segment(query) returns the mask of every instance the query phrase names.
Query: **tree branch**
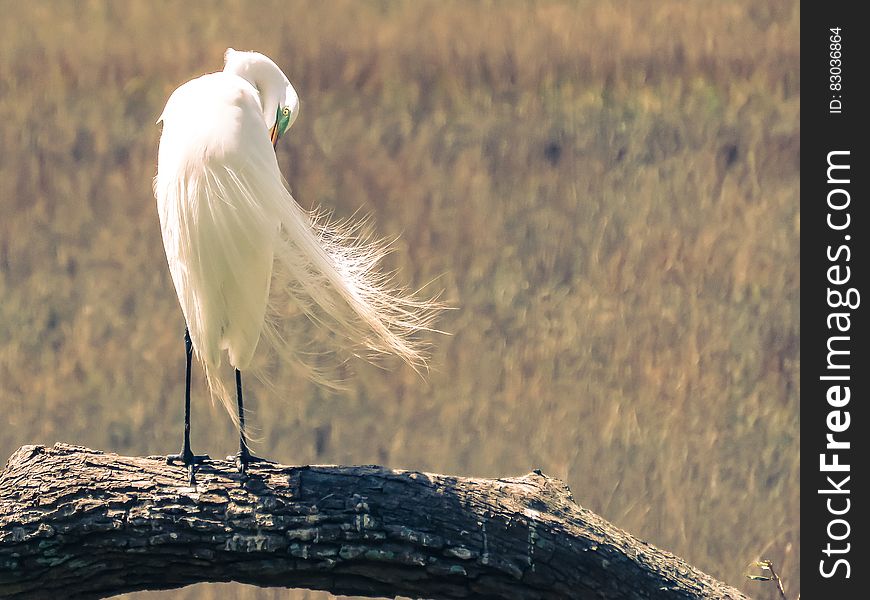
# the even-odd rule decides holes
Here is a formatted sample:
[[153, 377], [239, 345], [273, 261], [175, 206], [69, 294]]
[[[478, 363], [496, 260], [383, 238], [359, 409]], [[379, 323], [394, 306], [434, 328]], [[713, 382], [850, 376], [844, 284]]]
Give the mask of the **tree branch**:
[[438, 598], [547, 599], [551, 598], [668, 599], [683, 598], [746, 599], [740, 592], [717, 581], [674, 556], [637, 539], [575, 503], [566, 485], [537, 471], [519, 478], [477, 479], [392, 470], [379, 467], [253, 465], [245, 480], [228, 461], [212, 461], [198, 469], [195, 488], [188, 486], [186, 470], [157, 457], [126, 457], [58, 443], [52, 448], [25, 445], [11, 456], [0, 476], [0, 598], [97, 598], [135, 590], [175, 588], [198, 582], [236, 581], [262, 586], [306, 587], [341, 594]]

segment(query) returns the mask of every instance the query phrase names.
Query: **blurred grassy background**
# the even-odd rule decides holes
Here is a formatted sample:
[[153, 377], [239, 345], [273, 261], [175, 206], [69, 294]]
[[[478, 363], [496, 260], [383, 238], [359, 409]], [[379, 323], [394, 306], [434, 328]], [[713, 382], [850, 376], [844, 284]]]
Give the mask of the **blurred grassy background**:
[[[120, 453], [151, 454], [178, 451], [183, 385], [182, 318], [166, 266], [151, 187], [159, 130], [154, 123], [172, 89], [197, 74], [220, 69], [226, 46], [263, 51], [283, 67], [303, 99], [300, 119], [279, 148], [279, 161], [299, 203], [372, 214], [378, 234], [401, 237], [390, 264], [410, 286], [430, 282], [457, 308], [439, 322], [452, 336], [438, 336], [427, 382], [395, 362], [384, 370], [356, 363], [349, 393], [335, 394], [286, 376], [286, 400], [251, 385], [252, 420], [262, 437], [258, 452], [287, 463], [364, 463], [476, 476], [515, 475], [537, 467], [568, 482], [578, 501], [616, 524], [760, 598], [773, 598], [773, 588], [743, 580], [744, 565], [762, 555], [776, 562], [790, 591], [799, 590], [799, 112], [799, 7], [797, 1], [442, 2], [0, 2], [0, 457], [22, 444], [64, 441]], [[220, 457], [236, 450], [230, 419], [209, 402], [196, 372], [193, 447]], [[267, 590], [222, 583], [163, 593], [163, 598], [321, 598], [326, 594]]]

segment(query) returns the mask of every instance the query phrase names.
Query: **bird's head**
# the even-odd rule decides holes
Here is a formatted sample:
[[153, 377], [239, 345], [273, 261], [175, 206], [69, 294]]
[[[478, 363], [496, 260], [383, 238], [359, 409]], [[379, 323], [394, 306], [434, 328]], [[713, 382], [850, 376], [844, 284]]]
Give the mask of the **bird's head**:
[[298, 116], [299, 112], [299, 100], [296, 92], [292, 85], [288, 81], [285, 91], [284, 100], [278, 106], [274, 125], [269, 129], [270, 139], [275, 147], [279, 138], [286, 133], [293, 124]]
[[271, 59], [260, 53], [239, 51], [229, 48], [225, 54], [224, 72], [235, 74], [247, 80], [258, 92], [264, 119], [273, 146], [277, 144], [279, 138], [286, 133], [298, 117], [299, 109], [299, 98], [294, 88], [282, 71]]

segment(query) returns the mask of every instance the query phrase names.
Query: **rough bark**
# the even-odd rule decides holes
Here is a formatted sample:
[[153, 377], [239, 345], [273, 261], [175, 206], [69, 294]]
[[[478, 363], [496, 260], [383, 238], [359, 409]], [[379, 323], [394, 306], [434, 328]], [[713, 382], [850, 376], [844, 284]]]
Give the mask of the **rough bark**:
[[575, 503], [566, 485], [537, 471], [522, 477], [499, 479], [464, 478], [376, 467], [255, 465], [244, 479], [228, 461], [212, 461], [198, 469], [195, 486], [189, 486], [185, 468], [169, 465], [160, 457], [126, 457], [58, 443], [55, 447], [25, 446], [12, 455], [0, 477], [0, 598], [97, 598], [134, 590], [175, 588], [198, 582], [238, 581], [263, 586], [303, 587], [353, 595], [441, 598], [543, 599], [547, 598], [608, 599], [744, 599], [741, 593], [717, 581], [674, 556], [637, 539]]

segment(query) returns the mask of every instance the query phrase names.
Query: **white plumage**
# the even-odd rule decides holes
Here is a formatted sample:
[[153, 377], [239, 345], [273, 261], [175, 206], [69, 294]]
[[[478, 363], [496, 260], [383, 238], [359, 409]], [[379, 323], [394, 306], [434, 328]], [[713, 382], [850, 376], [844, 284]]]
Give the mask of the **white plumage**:
[[164, 245], [172, 277], [189, 331], [194, 351], [202, 363], [211, 388], [233, 414], [231, 400], [217, 373], [224, 350], [235, 369], [246, 370], [259, 344], [267, 344], [280, 355], [296, 361], [295, 340], [285, 338], [267, 314], [274, 268], [284, 274], [281, 290], [271, 290], [319, 324], [330, 328], [348, 347], [363, 346], [378, 353], [394, 353], [415, 367], [424, 364], [419, 346], [409, 335], [429, 327], [438, 306], [436, 302], [418, 299], [394, 289], [375, 266], [387, 250], [383, 243], [360, 241], [357, 226], [332, 223], [300, 208], [285, 187], [272, 144], [293, 124], [299, 111], [298, 97], [286, 77], [272, 61], [259, 53], [227, 50], [224, 71], [205, 75], [180, 86], [170, 97], [160, 119], [163, 123], [155, 188]]

